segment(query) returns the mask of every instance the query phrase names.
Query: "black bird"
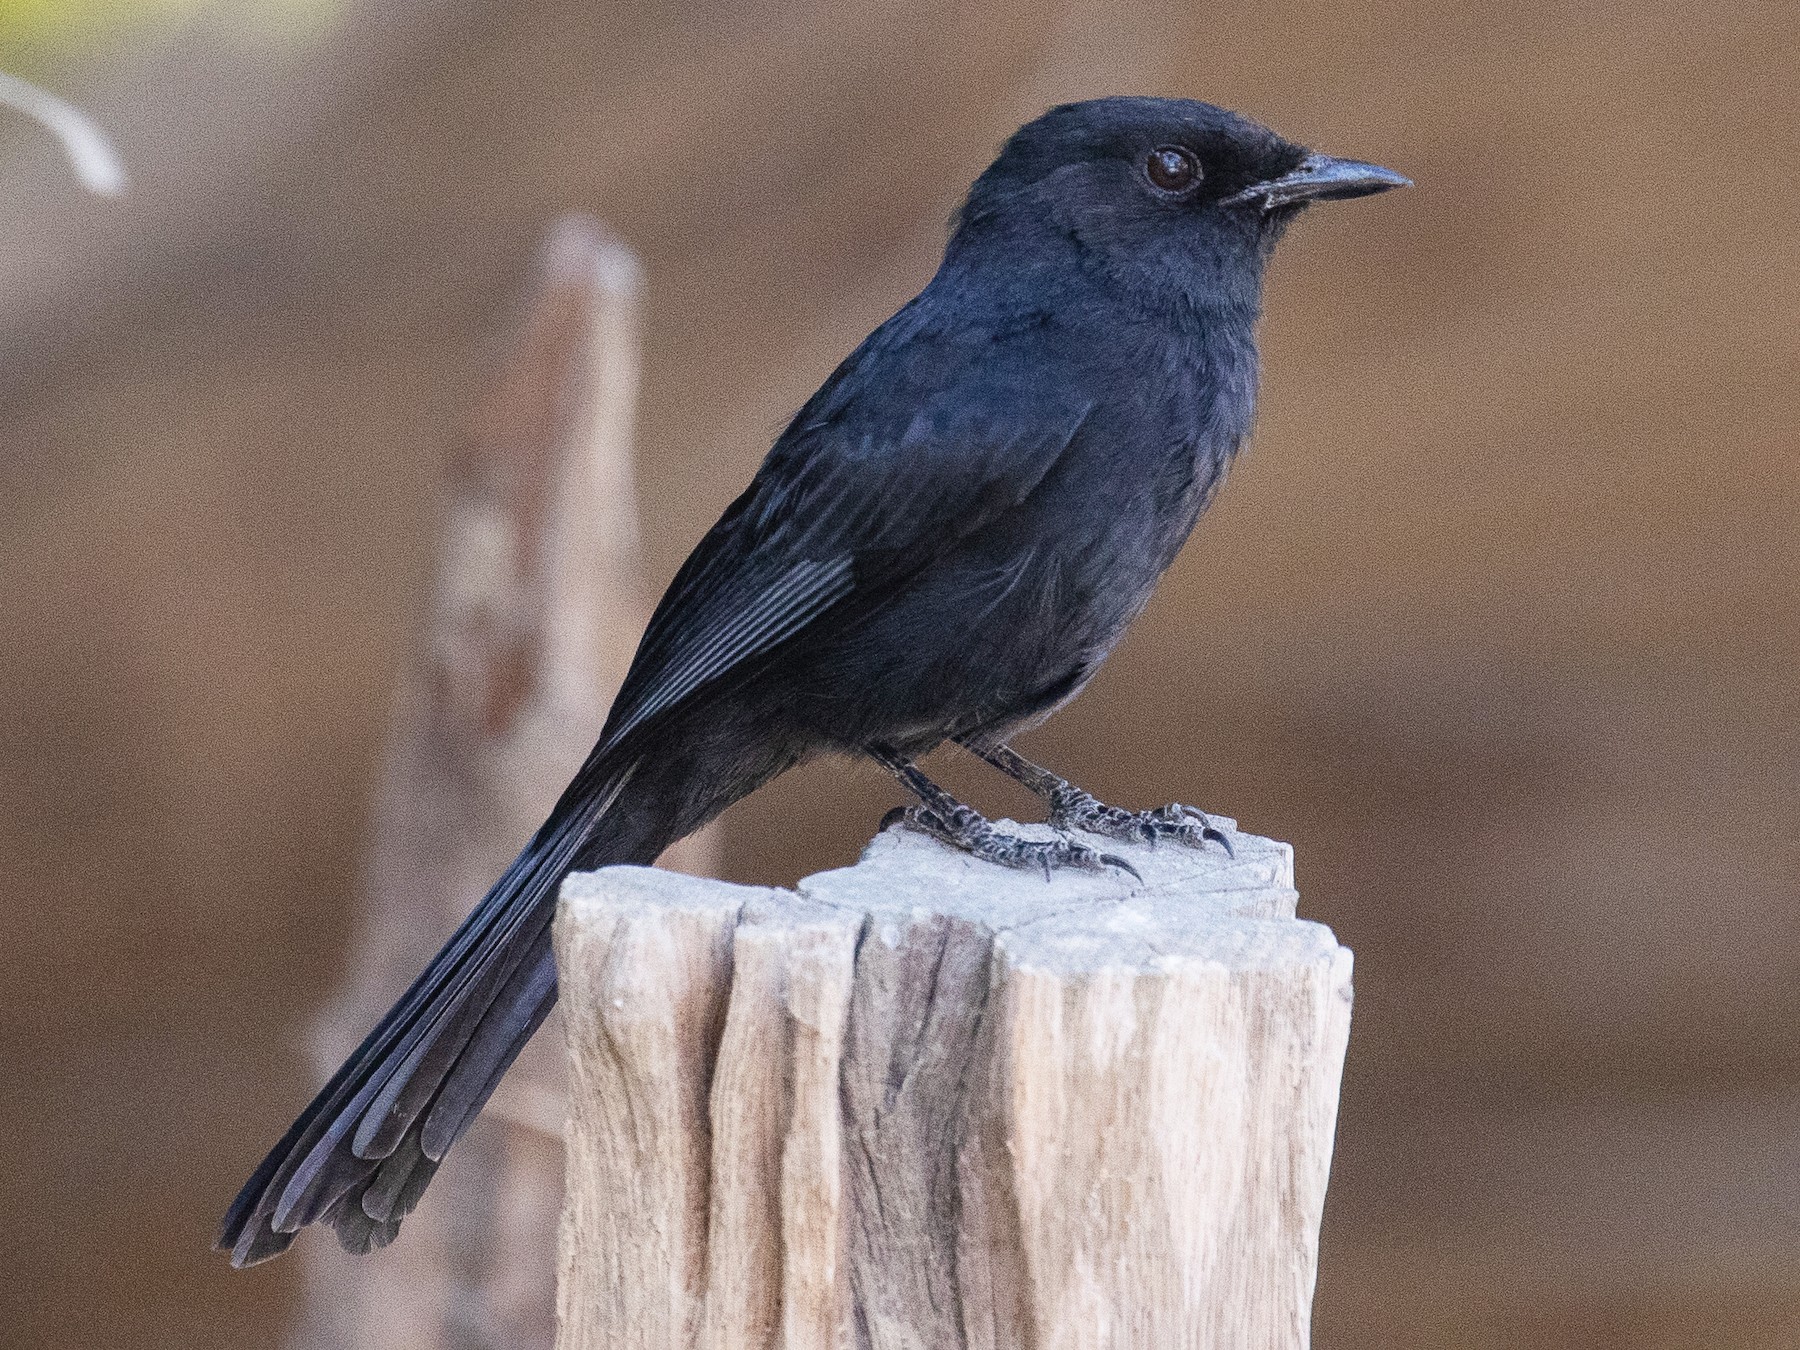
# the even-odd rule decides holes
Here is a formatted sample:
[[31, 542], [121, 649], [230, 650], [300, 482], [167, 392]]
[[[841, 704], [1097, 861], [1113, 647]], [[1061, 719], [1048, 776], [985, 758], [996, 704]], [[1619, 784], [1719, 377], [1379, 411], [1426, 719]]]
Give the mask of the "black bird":
[[1032, 843], [1003, 834], [926, 779], [911, 761], [946, 740], [957, 740], [1047, 799], [1052, 824], [1118, 837], [1224, 842], [1199, 813], [1176, 807], [1138, 814], [1106, 806], [1006, 748], [1006, 737], [1046, 716], [1082, 688], [1138, 613], [1218, 488], [1252, 424], [1262, 273], [1277, 238], [1309, 202], [1377, 193], [1407, 182], [1389, 169], [1314, 154], [1243, 117], [1197, 101], [1123, 97], [1060, 106], [1017, 131], [968, 193], [934, 279], [842, 362], [786, 428], [749, 486], [693, 551], [656, 609], [598, 743], [541, 828], [436, 957], [261, 1163], [225, 1216], [218, 1243], [241, 1266], [281, 1253], [304, 1224], [326, 1221], [353, 1252], [385, 1245], [557, 997], [549, 931], [558, 881], [571, 869], [648, 862], [782, 771], [829, 750], [870, 755], [920, 796], [910, 822], [996, 864], [1039, 867], [1117, 862], [1068, 836]]

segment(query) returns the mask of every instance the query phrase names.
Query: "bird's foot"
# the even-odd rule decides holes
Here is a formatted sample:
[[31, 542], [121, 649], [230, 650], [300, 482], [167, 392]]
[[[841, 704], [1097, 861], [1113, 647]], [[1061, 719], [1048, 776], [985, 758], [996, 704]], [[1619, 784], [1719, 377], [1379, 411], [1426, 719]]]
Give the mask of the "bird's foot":
[[1236, 856], [1228, 837], [1196, 808], [1173, 803], [1151, 811], [1134, 812], [1105, 804], [1084, 791], [1066, 783], [1050, 794], [1048, 824], [1059, 830], [1078, 830], [1117, 839], [1153, 844], [1170, 841], [1202, 849], [1208, 841], [1219, 844], [1229, 856]]
[[1029, 839], [1001, 831], [972, 808], [960, 805], [942, 815], [927, 807], [894, 808], [882, 821], [882, 829], [896, 823], [918, 830], [985, 861], [1010, 868], [1040, 870], [1048, 881], [1054, 869], [1070, 867], [1092, 870], [1117, 868], [1142, 881], [1134, 865], [1117, 855], [1101, 852], [1061, 834], [1050, 840]]

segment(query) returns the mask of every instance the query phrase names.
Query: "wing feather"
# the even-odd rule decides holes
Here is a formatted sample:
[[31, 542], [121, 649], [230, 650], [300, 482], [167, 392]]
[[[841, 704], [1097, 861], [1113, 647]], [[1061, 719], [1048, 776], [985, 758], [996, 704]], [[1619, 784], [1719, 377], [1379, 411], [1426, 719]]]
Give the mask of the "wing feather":
[[659, 604], [617, 698], [600, 745], [611, 748], [658, 717], [713, 689], [845, 603], [877, 605], [950, 547], [1029, 496], [1077, 437], [1094, 404], [1070, 396], [1027, 326], [1010, 346], [973, 348], [967, 341], [922, 331], [919, 317], [904, 309], [848, 359], [782, 434], [753, 481], [689, 557]]

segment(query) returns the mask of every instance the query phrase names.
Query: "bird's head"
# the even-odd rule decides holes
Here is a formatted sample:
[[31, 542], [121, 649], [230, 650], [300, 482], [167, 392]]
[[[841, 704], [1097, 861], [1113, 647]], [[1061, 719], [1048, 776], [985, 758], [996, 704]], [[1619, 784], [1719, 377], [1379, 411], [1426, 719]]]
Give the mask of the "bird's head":
[[1257, 304], [1263, 263], [1286, 226], [1312, 202], [1369, 195], [1409, 183], [1390, 169], [1312, 152], [1233, 112], [1197, 101], [1142, 97], [1114, 97], [1059, 106], [1018, 130], [974, 185], [955, 222], [950, 251], [1060, 265], [1072, 251], [1085, 269], [1124, 285], [1172, 295], [1200, 305]]

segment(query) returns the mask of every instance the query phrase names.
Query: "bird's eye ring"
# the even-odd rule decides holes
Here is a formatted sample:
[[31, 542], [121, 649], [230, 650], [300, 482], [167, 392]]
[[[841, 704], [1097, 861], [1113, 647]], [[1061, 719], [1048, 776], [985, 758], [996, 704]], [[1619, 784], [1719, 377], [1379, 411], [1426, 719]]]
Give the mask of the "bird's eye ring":
[[1199, 161], [1193, 152], [1182, 146], [1163, 145], [1150, 152], [1145, 163], [1145, 173], [1151, 184], [1161, 192], [1172, 194], [1184, 193], [1199, 183], [1203, 176]]

